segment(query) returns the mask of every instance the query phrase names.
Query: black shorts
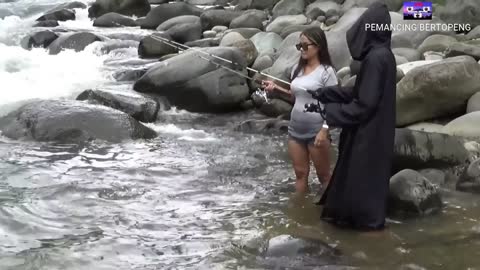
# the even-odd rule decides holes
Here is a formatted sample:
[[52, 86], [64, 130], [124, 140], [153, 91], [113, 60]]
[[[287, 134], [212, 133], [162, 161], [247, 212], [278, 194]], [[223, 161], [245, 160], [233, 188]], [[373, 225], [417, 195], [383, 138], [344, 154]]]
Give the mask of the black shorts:
[[309, 145], [314, 145], [315, 139], [317, 137], [305, 138], [298, 138], [289, 134], [289, 139], [293, 140], [298, 143], [302, 145], [308, 146]]

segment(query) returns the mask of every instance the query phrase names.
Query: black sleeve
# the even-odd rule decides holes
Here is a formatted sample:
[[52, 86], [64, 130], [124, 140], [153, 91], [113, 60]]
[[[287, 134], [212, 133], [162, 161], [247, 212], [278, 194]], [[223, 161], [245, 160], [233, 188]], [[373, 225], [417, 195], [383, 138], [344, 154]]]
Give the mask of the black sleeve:
[[334, 85], [336, 86], [330, 86], [322, 88], [318, 90], [317, 90], [319, 101], [325, 104], [328, 103], [348, 103], [352, 101], [353, 97], [353, 87], [342, 87], [338, 85]]
[[345, 127], [357, 125], [368, 119], [371, 114], [375, 109], [383, 92], [384, 78], [384, 70], [381, 63], [382, 60], [380, 56], [372, 55], [362, 63], [362, 67], [360, 71], [361, 80], [359, 80], [358, 91], [358, 97], [353, 98], [348, 104], [336, 103], [329, 103], [325, 104], [326, 117], [328, 125], [339, 127]]

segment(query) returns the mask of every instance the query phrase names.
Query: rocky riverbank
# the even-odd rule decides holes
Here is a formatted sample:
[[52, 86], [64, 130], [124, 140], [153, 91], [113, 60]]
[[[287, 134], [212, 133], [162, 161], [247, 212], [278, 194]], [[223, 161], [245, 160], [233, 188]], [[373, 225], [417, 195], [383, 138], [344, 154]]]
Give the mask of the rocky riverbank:
[[[126, 93], [97, 89], [86, 90], [74, 101], [34, 101], [0, 119], [2, 135], [16, 139], [79, 141], [95, 139], [118, 141], [126, 139], [147, 139], [156, 136], [155, 132], [142, 123], [157, 121], [163, 112], [171, 106], [197, 113], [222, 113], [252, 110], [264, 113], [265, 119], [253, 119], [238, 123], [236, 129], [240, 132], [285, 133], [292, 104], [281, 96], [272, 96], [268, 103], [253, 94], [258, 86], [242, 77], [220, 68], [214, 63], [202, 59], [198, 50], [213, 54], [286, 80], [299, 55], [295, 47], [300, 31], [309, 27], [320, 27], [326, 31], [331, 55], [343, 85], [352, 84], [355, 79], [354, 67], [345, 40], [345, 33], [372, 1], [348, 0], [235, 0], [230, 2], [222, 0], [150, 1], [118, 0], [97, 0], [89, 6], [78, 2], [59, 5], [37, 19], [37, 31], [25, 37], [21, 44], [24, 49], [43, 47], [53, 55], [65, 50], [81, 51], [94, 42], [111, 42], [104, 50], [137, 44], [139, 61], [152, 61], [152, 65], [146, 69], [126, 69], [115, 76], [116, 80], [131, 82], [136, 93]], [[435, 19], [430, 22], [404, 21], [400, 11], [403, 1], [387, 0], [393, 23], [425, 24], [462, 22], [471, 24], [472, 30], [468, 33], [415, 31], [393, 32], [392, 48], [397, 60], [398, 77], [397, 90], [397, 128], [391, 198], [392, 214], [425, 215], [438, 212], [443, 206], [441, 195], [442, 188], [476, 193], [480, 192], [480, 171], [479, 166], [480, 138], [480, 19], [464, 15], [480, 12], [480, 5], [474, 1], [446, 0], [444, 5], [434, 4]], [[153, 33], [143, 36], [129, 35], [113, 36], [83, 31], [69, 32], [57, 27], [59, 22], [76, 19], [75, 9], [87, 9], [93, 26], [149, 29]], [[196, 47], [196, 50], [181, 51], [158, 40], [155, 36]], [[258, 74], [243, 73], [258, 78]]]

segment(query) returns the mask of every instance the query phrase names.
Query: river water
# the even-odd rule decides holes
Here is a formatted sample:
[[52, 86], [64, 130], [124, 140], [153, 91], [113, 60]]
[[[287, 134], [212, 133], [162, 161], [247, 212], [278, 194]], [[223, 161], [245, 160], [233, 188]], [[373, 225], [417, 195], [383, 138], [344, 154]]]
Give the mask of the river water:
[[[82, 145], [12, 141], [0, 136], [0, 269], [203, 269], [267, 269], [260, 257], [270, 238], [286, 234], [317, 240], [339, 250], [348, 260], [348, 264], [363, 269], [480, 269], [480, 243], [479, 200], [476, 196], [448, 191], [444, 191], [445, 209], [440, 215], [406, 220], [389, 220], [389, 229], [379, 234], [363, 234], [335, 229], [319, 221], [319, 209], [312, 204], [313, 197], [299, 198], [293, 196], [293, 174], [286, 150], [286, 137], [248, 134], [234, 131], [235, 124], [253, 116], [248, 113], [217, 115], [191, 113], [173, 108], [162, 114], [157, 122], [149, 125], [159, 133], [158, 138], [148, 141], [132, 141], [119, 144], [92, 142]], [[7, 9], [16, 15], [0, 19], [0, 116], [30, 99], [71, 98], [88, 87], [131, 91], [132, 82], [117, 83], [112, 74], [121, 70], [148, 67], [153, 62], [139, 59], [137, 53], [138, 39], [152, 31], [135, 28], [94, 29], [85, 10], [77, 9], [77, 21], [63, 22], [59, 28], [90, 31], [114, 38], [127, 34], [134, 40], [114, 40], [94, 43], [82, 52], [65, 52], [52, 56], [42, 49], [24, 50], [19, 45], [21, 38], [34, 30], [31, 26], [39, 14], [64, 1], [54, 0], [21, 0], [17, 1], [0, 1], [0, 9]], [[109, 51], [105, 50], [109, 45], [123, 43], [122, 48]], [[311, 176], [312, 190], [318, 188], [317, 180]]]

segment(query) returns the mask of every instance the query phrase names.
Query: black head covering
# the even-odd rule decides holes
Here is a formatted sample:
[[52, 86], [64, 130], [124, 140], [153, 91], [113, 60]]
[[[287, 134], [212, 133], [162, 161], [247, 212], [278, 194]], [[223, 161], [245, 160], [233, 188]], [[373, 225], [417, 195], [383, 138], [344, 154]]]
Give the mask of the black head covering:
[[[382, 46], [390, 48], [391, 38], [392, 32], [389, 30], [391, 22], [391, 18], [387, 6], [383, 3], [375, 2], [363, 13], [355, 23], [347, 32], [346, 36], [348, 45], [352, 58], [356, 60], [362, 60], [371, 48]], [[383, 27], [388, 26], [387, 30], [379, 31], [381, 30], [372, 31], [371, 28], [366, 29], [366, 24], [382, 25]]]

